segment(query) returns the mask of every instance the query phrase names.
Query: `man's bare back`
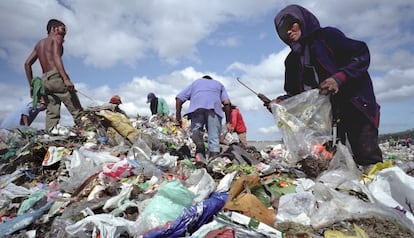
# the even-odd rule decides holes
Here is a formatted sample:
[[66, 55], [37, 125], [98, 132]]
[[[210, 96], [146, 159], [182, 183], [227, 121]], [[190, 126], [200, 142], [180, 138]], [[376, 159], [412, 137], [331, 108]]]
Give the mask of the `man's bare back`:
[[[54, 59], [56, 55], [55, 51], [54, 53], [54, 48], [55, 44], [58, 44], [55, 39], [51, 37], [47, 37], [39, 41], [35, 47], [34, 51], [35, 50], [42, 68], [43, 73], [50, 72], [48, 71], [56, 70], [55, 60]], [[64, 46], [60, 45], [61, 49], [62, 48]]]

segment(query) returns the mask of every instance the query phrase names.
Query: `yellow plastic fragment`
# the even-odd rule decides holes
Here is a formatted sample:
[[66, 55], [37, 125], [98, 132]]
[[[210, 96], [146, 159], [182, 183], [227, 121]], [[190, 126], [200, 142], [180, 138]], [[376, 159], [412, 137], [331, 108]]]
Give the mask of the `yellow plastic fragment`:
[[324, 238], [369, 238], [368, 234], [361, 228], [358, 225], [354, 224], [355, 235], [347, 235], [342, 232], [335, 230], [326, 230], [324, 233]]

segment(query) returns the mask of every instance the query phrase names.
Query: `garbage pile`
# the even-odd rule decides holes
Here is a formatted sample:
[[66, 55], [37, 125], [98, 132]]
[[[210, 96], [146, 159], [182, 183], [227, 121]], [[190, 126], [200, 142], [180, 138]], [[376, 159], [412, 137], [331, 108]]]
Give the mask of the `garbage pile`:
[[316, 163], [305, 163], [296, 160], [283, 143], [270, 145], [260, 150], [253, 146], [243, 150], [236, 142], [223, 146], [221, 153], [201, 163], [194, 161], [195, 146], [189, 136], [188, 122], [181, 128], [177, 127], [171, 117], [143, 117], [129, 118], [101, 107], [86, 109], [81, 125], [73, 127], [59, 127], [54, 135], [28, 127], [11, 130], [0, 129], [0, 237], [229, 237], [412, 237], [414, 233], [414, 180], [413, 176], [414, 165], [412, 148], [382, 144], [385, 161], [374, 166], [368, 171], [362, 171], [357, 168], [347, 147], [339, 143], [332, 150], [332, 145], [320, 144], [312, 147], [312, 153], [306, 157]]

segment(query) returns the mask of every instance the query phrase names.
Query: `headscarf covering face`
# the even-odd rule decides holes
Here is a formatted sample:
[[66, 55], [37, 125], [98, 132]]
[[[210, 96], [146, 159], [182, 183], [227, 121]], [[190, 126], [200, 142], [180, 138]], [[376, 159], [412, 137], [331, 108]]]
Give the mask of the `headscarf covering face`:
[[[312, 34], [312, 33], [320, 28], [320, 24], [318, 20], [315, 15], [314, 15], [308, 10], [298, 5], [292, 4], [294, 5], [289, 5], [283, 9], [275, 16], [274, 21], [276, 31], [283, 42], [290, 46], [293, 51], [300, 49], [300, 42], [302, 41]], [[287, 32], [292, 27], [293, 23], [297, 23], [300, 25], [301, 33], [301, 37], [298, 42], [291, 42], [288, 37]]]

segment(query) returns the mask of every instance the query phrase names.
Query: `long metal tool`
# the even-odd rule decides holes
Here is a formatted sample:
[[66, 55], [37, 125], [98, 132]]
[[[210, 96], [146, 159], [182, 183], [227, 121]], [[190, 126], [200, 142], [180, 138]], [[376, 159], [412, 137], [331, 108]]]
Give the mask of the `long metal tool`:
[[84, 93], [80, 92], [82, 91], [76, 90], [77, 93], [87, 98], [97, 105], [99, 105], [99, 103], [97, 102], [92, 98]]
[[237, 78], [237, 81], [252, 92], [257, 95], [259, 99], [263, 102], [265, 107], [272, 113], [271, 109], [268, 106], [271, 101], [270, 99], [263, 94], [259, 93], [258, 93], [249, 87], [240, 80], [238, 76]]
[[238, 82], [251, 91], [255, 94], [257, 95], [259, 94], [245, 84], [238, 78], [240, 77], [238, 77], [236, 78]]

